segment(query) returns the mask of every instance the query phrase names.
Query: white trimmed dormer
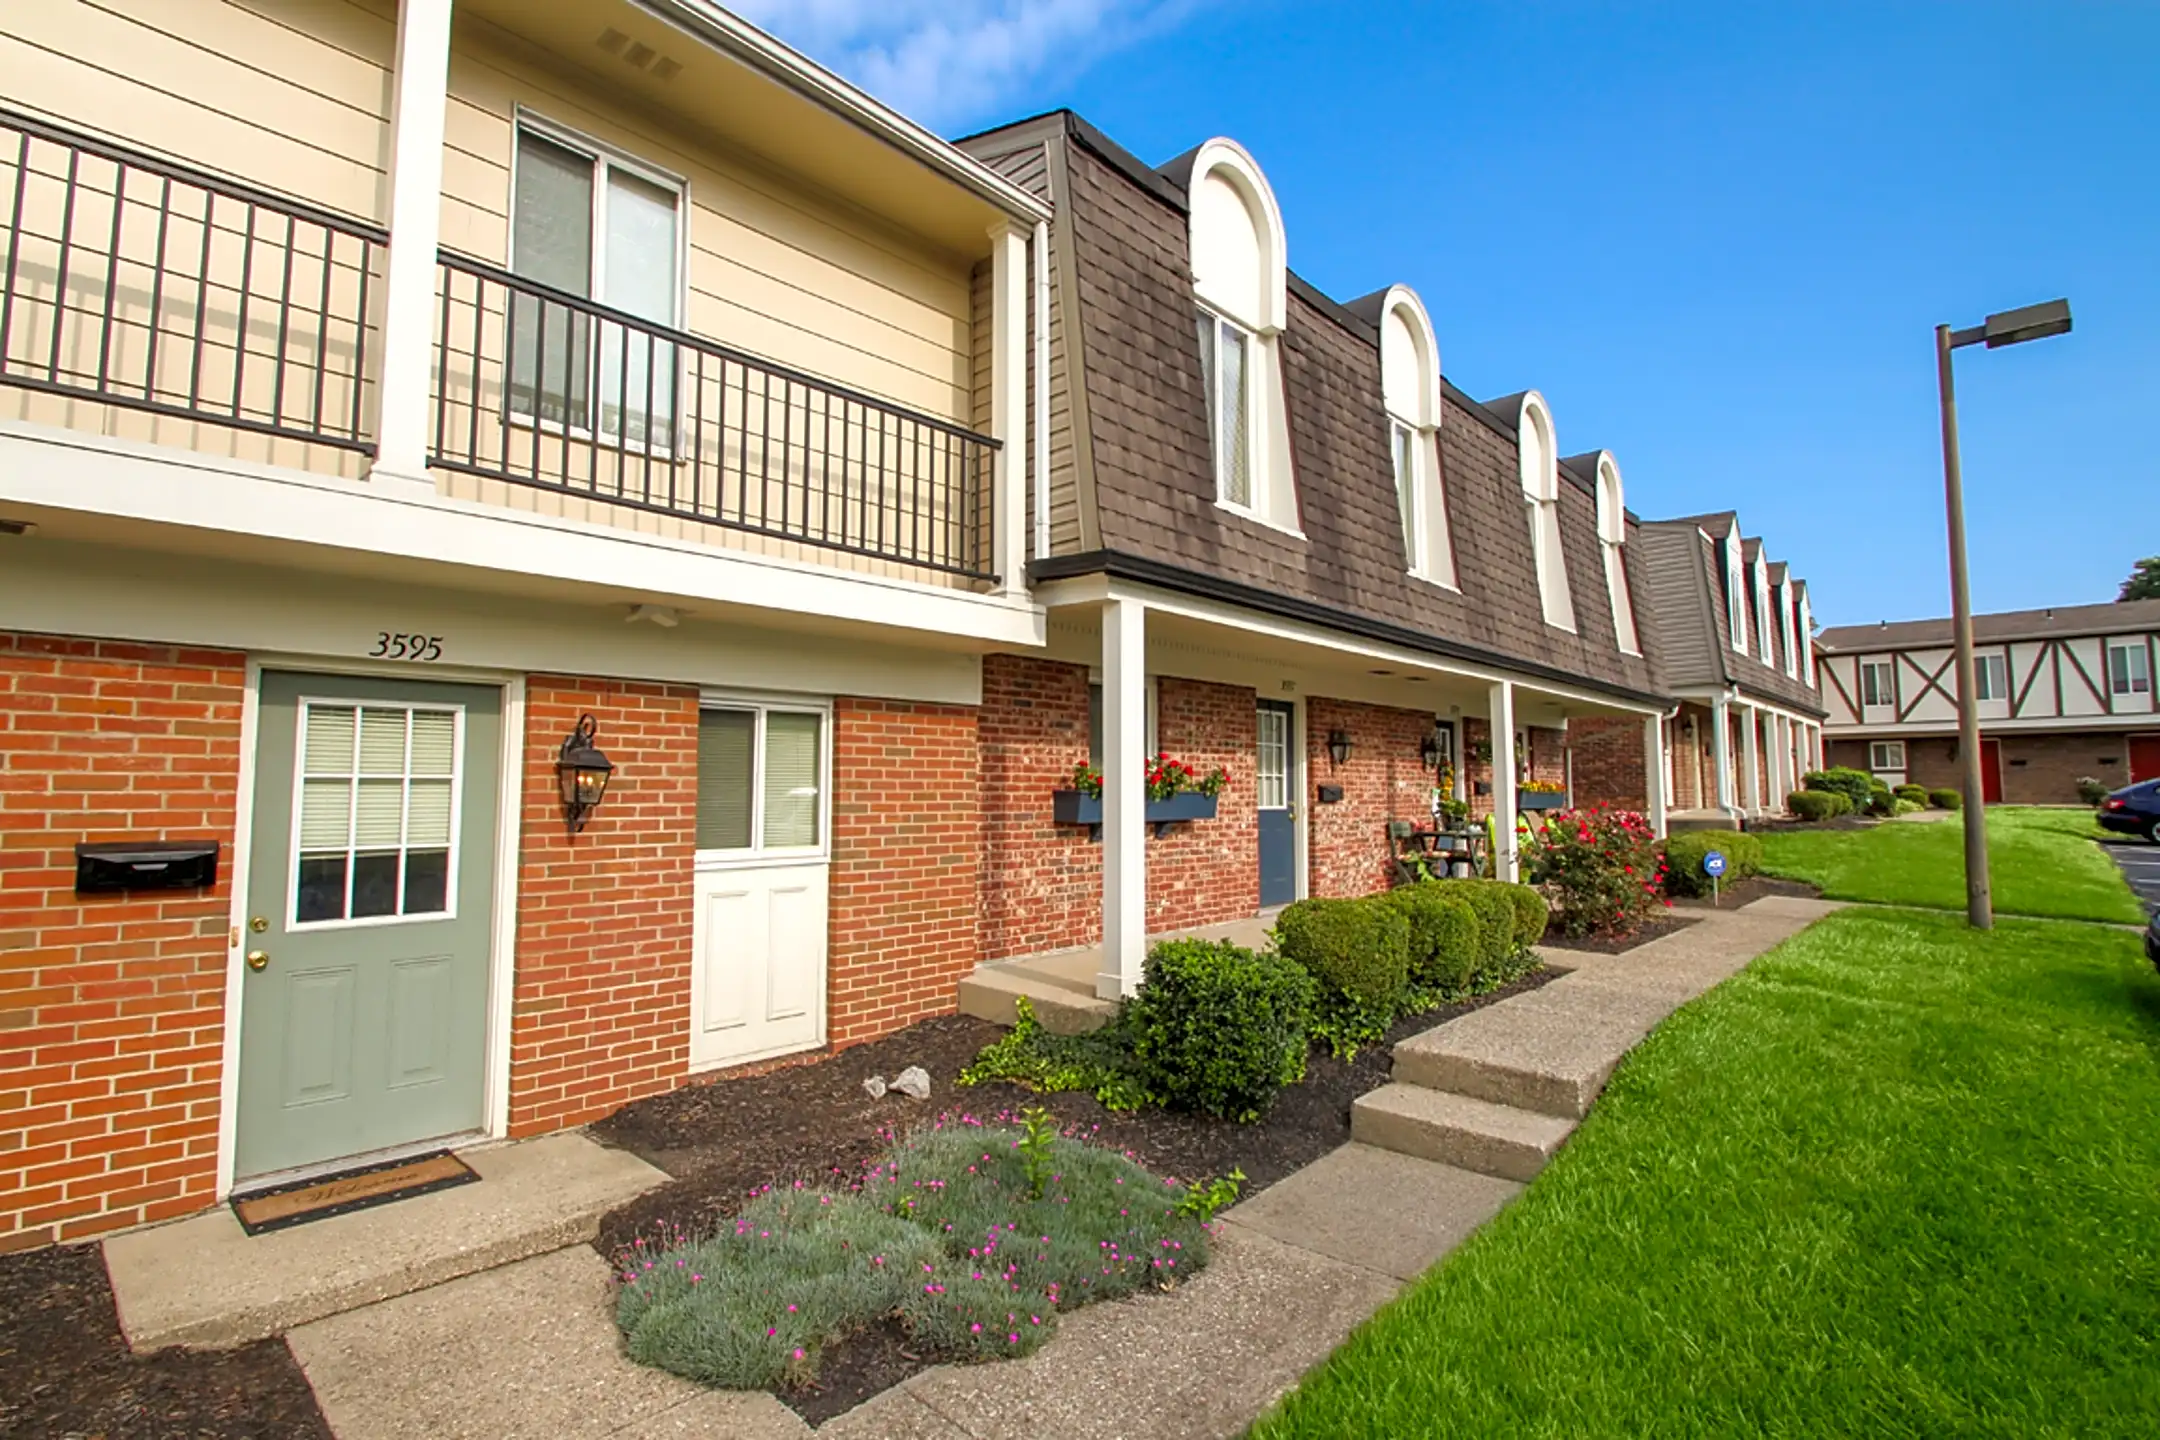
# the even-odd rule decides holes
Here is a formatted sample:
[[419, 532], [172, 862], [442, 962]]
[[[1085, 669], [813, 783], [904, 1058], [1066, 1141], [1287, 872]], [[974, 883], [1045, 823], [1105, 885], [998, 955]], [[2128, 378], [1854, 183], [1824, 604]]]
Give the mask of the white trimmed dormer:
[[1565, 564], [1560, 527], [1557, 448], [1550, 410], [1537, 391], [1523, 394], [1518, 424], [1520, 476], [1543, 616], [1547, 625], [1573, 632], [1576, 622]]
[[1408, 573], [1451, 589], [1458, 585], [1440, 461], [1439, 434], [1442, 418], [1442, 392], [1437, 341], [1429, 316], [1416, 292], [1399, 284], [1385, 292], [1380, 311], [1379, 334], [1383, 400]]
[[1641, 654], [1625, 563], [1626, 517], [1622, 478], [1616, 462], [1609, 451], [1598, 451], [1596, 459], [1596, 497], [1598, 536], [1618, 649], [1629, 655]]
[[1753, 567], [1753, 591], [1755, 622], [1755, 656], [1766, 666], [1775, 666], [1767, 554], [1757, 541], [1757, 555]]
[[1747, 619], [1740, 533], [1736, 515], [1731, 520], [1731, 527], [1721, 545], [1724, 555], [1726, 577], [1725, 591], [1730, 649], [1743, 655], [1748, 653]]
[[1219, 505], [1297, 535], [1300, 525], [1280, 361], [1280, 340], [1287, 314], [1286, 243], [1280, 210], [1265, 177], [1247, 153], [1233, 141], [1217, 137], [1195, 150], [1189, 180], [1190, 256], [1197, 313], [1196, 323]]

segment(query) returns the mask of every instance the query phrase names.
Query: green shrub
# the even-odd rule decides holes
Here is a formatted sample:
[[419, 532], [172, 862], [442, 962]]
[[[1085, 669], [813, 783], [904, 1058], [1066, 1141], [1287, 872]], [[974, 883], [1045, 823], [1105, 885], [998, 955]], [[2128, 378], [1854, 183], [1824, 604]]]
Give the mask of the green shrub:
[[1512, 913], [1508, 928], [1513, 945], [1519, 948], [1531, 946], [1542, 939], [1550, 917], [1550, 907], [1544, 896], [1528, 884], [1515, 884], [1488, 878], [1469, 881], [1472, 890], [1482, 889], [1508, 898]]
[[[2076, 792], [2081, 803], [2096, 807], [2104, 801], [2110, 792], [2110, 787], [2104, 782], [2092, 776], [2081, 776], [2075, 782]], [[1922, 801], [1925, 797], [1923, 792]]]
[[1444, 992], [1457, 992], [1466, 987], [1479, 958], [1478, 920], [1469, 903], [1456, 888], [1461, 882], [1426, 881], [1389, 891], [1383, 901], [1402, 913], [1409, 925], [1409, 974], [1412, 985]]
[[1824, 821], [1849, 812], [1850, 803], [1841, 792], [1802, 790], [1791, 793], [1787, 798], [1788, 807], [1796, 817], [1804, 821], [1817, 822]]
[[956, 1079], [964, 1086], [998, 1082], [1011, 1083], [1039, 1093], [1087, 1091], [1111, 1111], [1137, 1109], [1148, 1097], [1134, 1062], [1128, 1024], [1130, 1006], [1121, 1012], [1116, 1020], [1096, 1031], [1077, 1035], [1057, 1035], [1043, 1028], [1036, 1018], [1028, 996], [1015, 998], [1016, 1023], [1010, 1031], [984, 1048]]
[[1879, 783], [1870, 772], [1849, 767], [1833, 767], [1828, 769], [1808, 772], [1803, 776], [1803, 789], [1844, 793], [1856, 814], [1866, 811], [1870, 796]]
[[1473, 971], [1473, 987], [1479, 977], [1493, 973], [1505, 966], [1517, 951], [1515, 940], [1516, 908], [1502, 881], [1480, 879], [1459, 879], [1446, 882], [1458, 892], [1474, 913], [1478, 923], [1478, 959]]
[[1918, 784], [1909, 782], [1894, 787], [1893, 794], [1897, 799], [1914, 801], [1924, 807], [1927, 800], [1927, 788]]
[[1319, 985], [1371, 1006], [1392, 1005], [1407, 983], [1409, 960], [1409, 921], [1382, 897], [1367, 900], [1315, 899], [1296, 902], [1280, 913], [1275, 929], [1280, 953], [1304, 968]]
[[1894, 813], [1895, 797], [1887, 786], [1879, 786], [1870, 792], [1864, 813], [1874, 816], [1887, 816]]
[[1909, 799], [1901, 796], [1895, 801], [1893, 814], [1900, 815], [1919, 813], [1927, 808], [1925, 802]]
[[1926, 793], [1930, 807], [1947, 810], [1958, 810], [1962, 803], [1962, 796], [1960, 791], [1950, 788], [1932, 788]]
[[1725, 854], [1727, 866], [1720, 883], [1730, 884], [1761, 872], [1762, 846], [1760, 838], [1728, 830], [1704, 830], [1672, 834], [1665, 843], [1667, 862], [1667, 888], [1673, 895], [1690, 896], [1708, 895], [1711, 890], [1711, 880], [1701, 869], [1704, 855], [1713, 848]]
[[1281, 955], [1251, 951], [1227, 942], [1177, 940], [1156, 944], [1146, 958], [1143, 983], [1126, 1008], [1125, 1024], [1141, 1089], [1167, 1106], [1249, 1122], [1266, 1110], [1282, 1087], [1303, 1078], [1315, 984], [1304, 968]]

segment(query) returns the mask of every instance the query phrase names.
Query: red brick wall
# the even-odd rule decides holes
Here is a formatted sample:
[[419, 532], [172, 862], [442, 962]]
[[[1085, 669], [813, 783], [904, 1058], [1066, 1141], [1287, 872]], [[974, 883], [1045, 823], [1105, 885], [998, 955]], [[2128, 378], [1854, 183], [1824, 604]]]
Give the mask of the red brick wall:
[[[2003, 804], [2079, 804], [2075, 780], [2088, 775], [2114, 789], [2131, 783], [2128, 734], [2121, 732], [2069, 732], [2049, 734], [2013, 733], [1991, 738], [1999, 739]], [[1907, 740], [1907, 781], [1932, 788], [1958, 788], [1962, 784], [1954, 737], [1932, 737]], [[1836, 739], [1827, 742], [1828, 763], [1869, 770], [1869, 746], [1866, 740]]]
[[1649, 799], [1644, 761], [1644, 721], [1636, 717], [1594, 717], [1570, 719], [1566, 733], [1572, 768], [1571, 799], [1576, 806], [1587, 807], [1601, 804], [1611, 808], [1636, 811], [1647, 810]]
[[[1386, 889], [1391, 881], [1391, 844], [1385, 830], [1390, 819], [1429, 824], [1432, 772], [1424, 767], [1419, 747], [1433, 725], [1431, 714], [1315, 697], [1306, 706], [1307, 774], [1305, 802], [1309, 807], [1310, 895], [1317, 897], [1352, 897]], [[1346, 763], [1335, 767], [1327, 750], [1328, 733], [1338, 728], [1348, 732], [1352, 747]], [[1316, 803], [1320, 785], [1341, 785], [1344, 799], [1335, 805]]]
[[828, 1037], [835, 1047], [878, 1037], [922, 1017], [954, 1009], [957, 983], [977, 962], [980, 952], [978, 917], [983, 871], [978, 713], [975, 708], [844, 698], [836, 702], [828, 972]]
[[[210, 1203], [213, 1192], [244, 659], [231, 652], [0, 633], [0, 1252], [186, 1213]], [[80, 841], [215, 838], [224, 843], [216, 889], [143, 896], [74, 894], [73, 846]]]
[[[1473, 819], [1482, 819], [1492, 814], [1492, 795], [1477, 793], [1478, 783], [1490, 784], [1493, 772], [1490, 760], [1475, 760], [1479, 745], [1489, 743], [1491, 733], [1489, 721], [1473, 718], [1462, 721], [1463, 785]], [[1528, 778], [1564, 784], [1568, 782], [1567, 731], [1541, 727], [1520, 727], [1525, 735], [1529, 755]], [[1518, 771], [1522, 773], [1522, 755], [1517, 755]]]
[[[1101, 851], [1084, 828], [1055, 825], [1051, 818], [1051, 791], [1065, 787], [1088, 751], [1088, 682], [1086, 667], [1032, 658], [996, 655], [985, 657], [981, 716], [982, 806], [985, 841], [980, 955], [987, 960], [1091, 944], [1100, 939]], [[1230, 772], [1214, 821], [1183, 824], [1148, 842], [1149, 929], [1160, 932], [1250, 916], [1258, 907], [1257, 815], [1254, 809], [1256, 700], [1253, 690], [1164, 676], [1158, 683], [1157, 738], [1159, 747], [1204, 773], [1219, 766]]]
[[[510, 1132], [520, 1135], [568, 1127], [603, 1116], [632, 1100], [673, 1088], [686, 1078], [689, 1021], [698, 691], [693, 687], [536, 675], [528, 680], [511, 1067]], [[604, 802], [578, 836], [565, 831], [555, 763], [562, 741], [585, 711], [596, 716], [599, 746], [616, 766]]]
[[1163, 676], [1158, 682], [1157, 730], [1158, 748], [1205, 774], [1219, 767], [1228, 771], [1228, 783], [1218, 798], [1216, 820], [1176, 825], [1148, 844], [1148, 924], [1151, 932], [1184, 929], [1253, 916], [1259, 907], [1258, 820], [1256, 805], [1257, 696], [1252, 689]]

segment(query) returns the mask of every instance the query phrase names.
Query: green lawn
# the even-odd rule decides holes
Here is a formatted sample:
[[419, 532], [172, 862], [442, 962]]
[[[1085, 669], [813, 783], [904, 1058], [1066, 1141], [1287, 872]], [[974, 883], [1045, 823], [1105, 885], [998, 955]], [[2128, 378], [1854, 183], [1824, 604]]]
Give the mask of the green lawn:
[[1850, 910], [1817, 924], [1672, 1018], [1630, 1056], [1579, 1133], [1519, 1200], [1375, 1318], [1254, 1429], [1265, 1440], [1310, 1436], [2151, 1436], [2160, 1405], [2160, 984], [2131, 933], [2092, 926], [2013, 921], [1980, 935], [1952, 916]]
[[[1964, 910], [1961, 817], [1951, 815], [1928, 823], [1886, 823], [1864, 831], [1798, 830], [1762, 833], [1766, 873], [1818, 884], [1829, 898]], [[1997, 913], [2141, 923], [2145, 916], [2111, 859], [2092, 841], [2101, 833], [2087, 811], [1993, 806], [1988, 814], [1993, 898]]]

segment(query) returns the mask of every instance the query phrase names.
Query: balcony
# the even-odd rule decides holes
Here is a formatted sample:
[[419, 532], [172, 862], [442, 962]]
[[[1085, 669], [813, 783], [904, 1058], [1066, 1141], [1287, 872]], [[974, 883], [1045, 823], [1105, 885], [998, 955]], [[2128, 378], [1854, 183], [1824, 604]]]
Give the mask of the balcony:
[[[842, 556], [968, 585], [991, 581], [996, 441], [952, 423], [447, 251], [438, 260], [428, 460], [454, 494], [468, 476], [491, 498], [504, 486], [682, 522], [684, 534], [720, 545]], [[25, 393], [9, 417], [355, 476], [372, 453], [388, 233], [363, 223], [0, 108], [0, 200], [8, 213], [0, 313], [0, 385]]]

